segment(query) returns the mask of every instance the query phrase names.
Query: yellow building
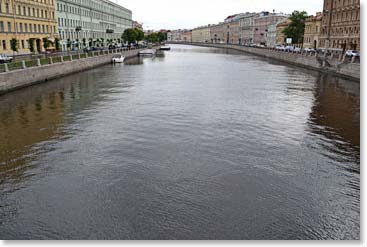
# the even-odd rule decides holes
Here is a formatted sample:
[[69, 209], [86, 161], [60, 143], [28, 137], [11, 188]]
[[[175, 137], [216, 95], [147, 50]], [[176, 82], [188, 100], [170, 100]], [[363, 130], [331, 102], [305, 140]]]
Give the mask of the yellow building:
[[286, 19], [286, 20], [277, 24], [276, 29], [276, 44], [279, 45], [285, 45], [286, 43], [286, 38], [284, 33], [283, 32], [289, 25], [291, 22], [291, 20], [290, 19]]
[[48, 38], [52, 43], [57, 35], [56, 6], [56, 0], [6, 0], [4, 1], [0, 1], [0, 53], [10, 54], [14, 53], [11, 49], [11, 41], [14, 37], [18, 42], [18, 54], [30, 53], [30, 46], [27, 41], [32, 39], [35, 52], [41, 52], [45, 50], [43, 46], [43, 38]]
[[205, 43], [211, 42], [209, 41], [211, 40], [210, 33], [210, 27], [208, 26], [204, 26], [206, 27], [200, 27], [192, 30], [192, 42]]
[[311, 16], [306, 19], [305, 24], [304, 42], [303, 45], [304, 48], [312, 48], [316, 49], [319, 48], [319, 38], [321, 33], [322, 17], [322, 13], [320, 12], [315, 15], [317, 16]]

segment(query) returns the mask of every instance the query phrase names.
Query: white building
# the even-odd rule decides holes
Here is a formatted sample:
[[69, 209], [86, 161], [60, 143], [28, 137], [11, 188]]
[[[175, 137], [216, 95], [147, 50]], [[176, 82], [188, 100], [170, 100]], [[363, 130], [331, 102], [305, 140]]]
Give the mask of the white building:
[[125, 8], [117, 4], [107, 0], [57, 0], [56, 13], [58, 24], [58, 32], [61, 42], [62, 50], [83, 48], [85, 46], [106, 46], [111, 40], [118, 41], [126, 28], [132, 28], [132, 11]]

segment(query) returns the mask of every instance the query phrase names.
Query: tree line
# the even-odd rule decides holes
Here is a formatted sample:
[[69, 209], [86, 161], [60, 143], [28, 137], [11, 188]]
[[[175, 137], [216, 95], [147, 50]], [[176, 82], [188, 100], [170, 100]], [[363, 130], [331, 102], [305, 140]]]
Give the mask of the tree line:
[[[120, 39], [107, 39], [106, 42], [108, 46], [114, 44], [115, 42], [119, 43], [124, 42], [130, 44], [139, 42], [144, 40], [148, 42], [154, 43], [161, 42], [167, 40], [167, 32], [156, 32], [146, 35], [141, 30], [134, 28], [130, 28], [125, 30]], [[103, 47], [105, 43], [105, 39], [102, 38], [94, 39], [91, 38], [88, 40], [84, 37], [81, 41], [78, 39], [75, 40], [75, 48], [82, 48], [78, 46], [87, 47], [87, 43], [89, 47]], [[42, 38], [43, 48], [46, 50], [52, 48], [57, 51], [61, 50], [60, 38], [55, 38], [53, 42], [49, 38], [45, 37], [46, 38]], [[10, 40], [10, 47], [14, 54], [16, 52], [19, 50], [19, 40], [15, 38]], [[32, 53], [36, 52], [35, 42], [37, 38], [31, 38], [27, 40], [29, 50]], [[72, 43], [71, 39], [67, 39], [66, 45], [67, 49], [71, 49]]]

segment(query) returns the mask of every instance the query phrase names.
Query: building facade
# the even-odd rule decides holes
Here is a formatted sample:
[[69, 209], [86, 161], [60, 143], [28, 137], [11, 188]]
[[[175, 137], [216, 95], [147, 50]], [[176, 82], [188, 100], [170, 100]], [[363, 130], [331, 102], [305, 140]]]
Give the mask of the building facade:
[[306, 19], [305, 24], [305, 29], [303, 47], [306, 48], [312, 48], [316, 49], [319, 48], [319, 40], [321, 31], [322, 17], [322, 13], [320, 12], [314, 16], [310, 16]]
[[244, 44], [249, 44], [253, 43], [254, 39], [254, 19], [260, 15], [257, 13], [246, 13], [245, 15], [240, 18], [240, 35], [241, 43]]
[[11, 40], [16, 38], [17, 42], [18, 54], [22, 54], [31, 53], [30, 48], [34, 47], [35, 52], [41, 52], [45, 51], [43, 41], [44, 37], [53, 42], [57, 36], [56, 7], [56, 0], [39, 1], [29, 0], [16, 1], [14, 0], [7, 0], [5, 1], [0, 1], [0, 53], [9, 54], [14, 53], [11, 49]]
[[280, 22], [276, 25], [276, 44], [279, 45], [285, 45], [286, 43], [286, 37], [284, 33], [283, 32], [289, 25], [292, 22], [288, 19], [287, 19]]
[[268, 27], [275, 24], [279, 22], [287, 19], [288, 17], [282, 14], [271, 13], [267, 12], [262, 12], [259, 16], [254, 19], [253, 31], [254, 33], [254, 41], [253, 43], [262, 45], [266, 45], [266, 38], [268, 31]]
[[125, 8], [108, 0], [57, 0], [57, 12], [58, 32], [60, 37], [63, 50], [76, 49], [91, 46], [106, 46], [110, 40], [116, 41], [121, 38], [121, 36], [125, 29], [132, 28], [133, 26], [131, 10]]
[[210, 33], [210, 26], [203, 26], [205, 27], [200, 27], [192, 30], [192, 42], [206, 43], [210, 42], [211, 38]]
[[192, 31], [190, 30], [184, 29], [180, 29], [178, 30], [172, 30], [167, 32], [167, 41], [180, 42], [192, 42]]
[[360, 50], [360, 0], [324, 0], [323, 14], [321, 30], [320, 41], [320, 47], [325, 48], [331, 48], [345, 50]]
[[227, 23], [218, 23], [220, 24], [212, 25], [211, 24], [210, 29], [211, 43], [215, 43], [222, 44], [227, 43]]
[[135, 28], [139, 30], [143, 31], [143, 24], [136, 21], [133, 21], [133, 28]]
[[184, 42], [192, 42], [192, 31], [190, 30], [186, 30], [182, 32], [181, 36], [181, 40]]

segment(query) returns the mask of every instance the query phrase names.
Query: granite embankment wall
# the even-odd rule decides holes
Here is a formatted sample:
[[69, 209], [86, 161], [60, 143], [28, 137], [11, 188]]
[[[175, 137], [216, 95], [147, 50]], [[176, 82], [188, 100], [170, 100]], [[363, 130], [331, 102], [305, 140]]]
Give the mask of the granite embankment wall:
[[352, 63], [349, 61], [343, 61], [343, 59], [330, 56], [326, 57], [314, 54], [304, 52], [302, 53], [293, 53], [281, 51], [277, 51], [272, 49], [255, 48], [236, 45], [216, 44], [192, 43], [170, 42], [173, 44], [183, 44], [199, 46], [209, 47], [230, 49], [239, 51], [269, 59], [275, 60], [286, 63], [301, 67], [319, 71], [326, 73], [330, 73], [351, 80], [360, 82], [360, 63]]
[[[61, 63], [50, 64], [22, 69], [12, 71], [8, 72], [0, 73], [0, 94], [2, 94], [21, 88], [29, 86], [34, 84], [43, 82], [64, 76], [82, 71], [91, 69], [96, 67], [110, 63], [112, 59], [117, 53], [121, 54], [121, 52], [110, 52], [112, 51], [106, 52], [106, 51], [98, 56], [83, 58], [76, 60], [60, 62]], [[122, 51], [122, 53], [126, 58], [130, 58], [138, 55], [140, 50], [130, 50], [128, 51]]]

